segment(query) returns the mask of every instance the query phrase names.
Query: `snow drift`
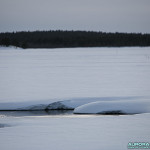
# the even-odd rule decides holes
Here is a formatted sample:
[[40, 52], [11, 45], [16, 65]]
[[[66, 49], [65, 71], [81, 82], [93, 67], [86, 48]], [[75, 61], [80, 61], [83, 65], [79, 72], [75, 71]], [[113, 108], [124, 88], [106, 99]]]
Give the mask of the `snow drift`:
[[71, 98], [68, 100], [63, 100], [57, 99], [49, 100], [33, 101], [15, 102], [11, 103], [11, 102], [4, 103], [0, 103], [0, 110], [13, 110], [17, 111], [18, 110], [26, 111], [47, 110], [73, 110], [78, 107], [89, 103], [96, 102], [101, 102], [105, 101], [109, 102], [114, 101], [139, 101], [143, 102], [144, 100], [148, 100], [148, 98], [146, 97], [138, 97], [134, 96], [132, 97], [93, 97], [75, 98]]
[[76, 108], [75, 107], [74, 113], [77, 114], [131, 114], [146, 113], [150, 113], [150, 102], [148, 101], [131, 101], [125, 100], [127, 101], [102, 101], [94, 102], [83, 105]]
[[[79, 106], [94, 102], [111, 101], [109, 102], [103, 102], [103, 105], [107, 103], [108, 107], [101, 107], [104, 109], [100, 110], [97, 104], [96, 106], [89, 106], [89, 110], [85, 113], [98, 113], [102, 111], [108, 111], [104, 108], [113, 108], [115, 114], [122, 111], [129, 112], [137, 106], [136, 111], [145, 112], [147, 106], [144, 101], [143, 97], [150, 97], [150, 82], [149, 78], [150, 74], [150, 47], [143, 47], [107, 48], [72, 48], [64, 49], [66, 48], [58, 49], [28, 49], [26, 50], [17, 48], [9, 47], [4, 48], [0, 46], [0, 110], [40, 110], [73, 109], [77, 112]], [[141, 101], [133, 104], [129, 103], [118, 102], [124, 100], [137, 100]], [[91, 107], [94, 108], [91, 112]]]

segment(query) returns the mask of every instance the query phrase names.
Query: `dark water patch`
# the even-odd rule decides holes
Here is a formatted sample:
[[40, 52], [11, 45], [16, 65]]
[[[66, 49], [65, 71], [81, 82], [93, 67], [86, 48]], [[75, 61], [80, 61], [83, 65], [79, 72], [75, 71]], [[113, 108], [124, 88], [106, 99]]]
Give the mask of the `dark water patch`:
[[115, 110], [117, 111], [105, 111], [99, 112], [96, 114], [105, 115], [128, 115], [128, 114], [120, 110]]
[[71, 115], [73, 114], [73, 110], [48, 110], [44, 111], [44, 110], [42, 111], [0, 111], [0, 115], [8, 117], [17, 117], [32, 116], [43, 116], [52, 115], [50, 116], [55, 115]]
[[114, 110], [110, 111], [101, 111], [97, 113], [82, 113], [74, 112], [74, 114], [81, 115], [129, 115], [140, 114], [138, 113], [128, 113], [121, 110]]
[[116, 116], [123, 115], [130, 115], [141, 114], [139, 113], [126, 113], [122, 111], [116, 111], [118, 110], [114, 111], [104, 111], [96, 113], [76, 113], [76, 112], [73, 114], [80, 115], [99, 115], [97, 116], [104, 115], [113, 115], [111, 116], [116, 115]]
[[4, 124], [0, 123], [0, 128], [10, 127], [10, 125], [6, 124]]

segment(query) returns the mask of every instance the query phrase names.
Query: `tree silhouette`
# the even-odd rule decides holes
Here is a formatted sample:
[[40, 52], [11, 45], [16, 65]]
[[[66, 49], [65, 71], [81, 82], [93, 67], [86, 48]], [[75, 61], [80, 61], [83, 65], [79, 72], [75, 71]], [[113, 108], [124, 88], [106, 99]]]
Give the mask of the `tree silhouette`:
[[17, 47], [28, 48], [51, 48], [72, 47], [112, 47], [131, 46], [150, 46], [150, 34], [132, 33], [117, 33], [119, 32], [113, 33], [100, 32], [86, 31], [63, 31], [59, 30], [53, 31], [49, 30], [51, 31], [42, 31], [26, 32], [4, 33], [0, 33], [0, 45], [7, 46], [12, 45]]

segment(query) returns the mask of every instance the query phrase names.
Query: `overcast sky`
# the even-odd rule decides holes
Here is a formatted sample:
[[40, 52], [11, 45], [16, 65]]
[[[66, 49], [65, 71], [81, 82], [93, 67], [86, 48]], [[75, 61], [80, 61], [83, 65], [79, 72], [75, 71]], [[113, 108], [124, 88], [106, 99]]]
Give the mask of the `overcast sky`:
[[33, 30], [55, 30], [59, 29], [64, 30], [92, 30], [96, 31], [117, 32], [135, 32], [150, 33], [150, 0], [0, 0], [0, 32], [28, 30], [32, 31]]

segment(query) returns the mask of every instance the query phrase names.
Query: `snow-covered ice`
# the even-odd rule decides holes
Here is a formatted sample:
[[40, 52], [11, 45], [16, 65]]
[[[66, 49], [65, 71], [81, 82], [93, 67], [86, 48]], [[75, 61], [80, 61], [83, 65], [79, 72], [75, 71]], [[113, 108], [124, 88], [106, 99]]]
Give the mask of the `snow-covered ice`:
[[[77, 48], [55, 49], [25, 49], [7, 48], [7, 50], [1, 47], [0, 50], [0, 109], [6, 110], [8, 109], [13, 110], [17, 109], [28, 110], [28, 109], [33, 110], [44, 109], [49, 106], [52, 107], [51, 103], [59, 102], [69, 108], [75, 108], [81, 105], [92, 102], [104, 100], [110, 100], [137, 99], [142, 101], [150, 98], [150, 82], [149, 78], [150, 74], [150, 47], [111, 48]], [[56, 104], [52, 106], [56, 108]]]
[[11, 150], [9, 149], [18, 150], [39, 150], [43, 149], [48, 150], [80, 150], [78, 149], [85, 150], [127, 150], [127, 146], [129, 142], [149, 142], [150, 136], [150, 113], [146, 114], [131, 115], [119, 116], [106, 116], [94, 115], [96, 116], [90, 115], [77, 115], [71, 116], [67, 115], [63, 117], [64, 116], [51, 116], [31, 117], [33, 116], [27, 117], [6, 117], [0, 118], [1, 124], [6, 125], [2, 127], [4, 128], [0, 128], [0, 149], [5, 150]]
[[[24, 116], [23, 112], [16, 112], [18, 116], [8, 115], [13, 112], [0, 112], [0, 149], [4, 150], [8, 150], [12, 149], [17, 150], [39, 150], [43, 149], [60, 150], [108, 150], [126, 150], [129, 142], [150, 142], [150, 114], [149, 110], [150, 94], [150, 47], [118, 48], [79, 48], [57, 49], [27, 49], [5, 48], [0, 47], [0, 110], [28, 110], [63, 109], [75, 109], [74, 112], [79, 113], [96, 113], [105, 112], [111, 110], [121, 110], [127, 113], [141, 113], [134, 115], [105, 116], [101, 115], [77, 115], [73, 114], [57, 115], [48, 115], [48, 112], [44, 112], [38, 111], [37, 115], [32, 115], [37, 112], [26, 111], [30, 115]], [[38, 115], [40, 113], [43, 115]]]

